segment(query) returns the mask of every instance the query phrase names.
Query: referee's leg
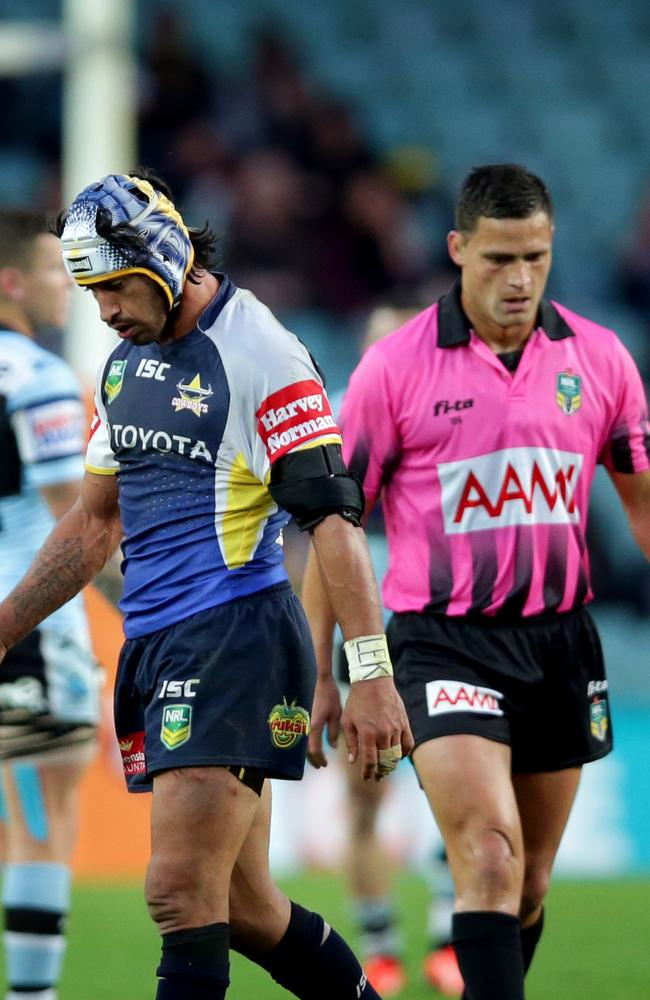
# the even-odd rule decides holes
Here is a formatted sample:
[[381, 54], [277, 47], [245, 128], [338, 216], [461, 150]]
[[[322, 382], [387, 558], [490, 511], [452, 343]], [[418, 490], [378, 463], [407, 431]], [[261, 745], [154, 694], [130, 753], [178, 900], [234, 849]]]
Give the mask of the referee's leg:
[[519, 915], [524, 875], [524, 846], [517, 802], [511, 778], [511, 754], [508, 745], [473, 735], [464, 734], [444, 736], [427, 741], [416, 748], [413, 757], [418, 775], [444, 839], [456, 892], [455, 912], [453, 919], [453, 941], [468, 996], [475, 1000], [524, 1000], [524, 976]]

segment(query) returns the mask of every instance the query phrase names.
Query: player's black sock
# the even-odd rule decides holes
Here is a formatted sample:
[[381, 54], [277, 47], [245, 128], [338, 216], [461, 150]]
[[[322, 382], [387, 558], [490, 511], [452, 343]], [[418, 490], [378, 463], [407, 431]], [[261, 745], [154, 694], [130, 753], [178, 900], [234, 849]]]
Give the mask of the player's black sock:
[[347, 944], [318, 914], [311, 912], [292, 901], [289, 925], [282, 940], [268, 953], [253, 953], [243, 950], [246, 955], [267, 970], [275, 981], [292, 993], [303, 1000], [381, 1000], [379, 996], [368, 982], [359, 962]]
[[464, 997], [468, 1000], [524, 1000], [524, 972], [521, 946], [520, 923], [519, 917], [492, 911], [454, 913], [452, 924], [453, 943], [466, 987]]
[[224, 1000], [229, 981], [229, 925], [225, 923], [215, 923], [210, 925], [173, 932], [162, 936], [162, 957], [157, 973], [159, 980], [156, 1000]]
[[539, 918], [535, 923], [521, 930], [521, 942], [524, 971], [526, 974], [530, 967], [537, 946], [542, 935], [544, 924], [544, 909], [542, 908]]

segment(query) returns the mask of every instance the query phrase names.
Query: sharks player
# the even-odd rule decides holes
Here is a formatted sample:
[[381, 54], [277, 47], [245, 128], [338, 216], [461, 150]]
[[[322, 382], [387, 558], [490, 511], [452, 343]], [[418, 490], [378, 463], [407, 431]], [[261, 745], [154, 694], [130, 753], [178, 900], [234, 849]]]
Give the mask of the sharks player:
[[322, 917], [290, 902], [271, 881], [268, 865], [270, 777], [299, 779], [303, 770], [315, 676], [314, 652], [302, 609], [288, 583], [281, 550], [282, 529], [290, 514], [313, 538], [328, 593], [344, 635], [353, 681], [344, 724], [350, 753], [368, 778], [389, 774], [413, 745], [402, 702], [396, 693], [365, 536], [359, 526], [363, 503], [360, 488], [342, 463], [339, 434], [319, 374], [305, 348], [256, 298], [213, 270], [213, 237], [208, 228], [188, 231], [163, 182], [143, 174], [107, 176], [81, 192], [59, 224], [68, 273], [96, 299], [101, 317], [120, 337], [99, 373], [81, 499], [49, 538], [25, 578], [0, 607], [0, 640], [8, 648], [91, 579], [109, 556], [120, 514], [123, 526], [125, 635], [115, 691], [116, 728], [129, 789], [152, 790], [152, 856], [146, 878], [147, 906], [163, 937], [157, 1000], [221, 1000], [227, 988], [229, 943], [265, 967], [279, 983], [299, 997], [374, 1000], [377, 995], [348, 947]]
[[[30, 631], [7, 653], [0, 676], [0, 759], [2, 775], [1, 801], [6, 843], [3, 895], [6, 965], [10, 1000], [54, 1000], [65, 948], [64, 925], [70, 902], [70, 862], [76, 836], [79, 783], [94, 748], [98, 709], [97, 673], [81, 598], [77, 597]], [[78, 498], [82, 475], [86, 417], [76, 380], [65, 362], [35, 344], [34, 331], [41, 326], [63, 327], [72, 283], [62, 263], [57, 238], [43, 230], [42, 220], [32, 211], [3, 209], [0, 215], [0, 587], [3, 597], [18, 582], [55, 523]]]

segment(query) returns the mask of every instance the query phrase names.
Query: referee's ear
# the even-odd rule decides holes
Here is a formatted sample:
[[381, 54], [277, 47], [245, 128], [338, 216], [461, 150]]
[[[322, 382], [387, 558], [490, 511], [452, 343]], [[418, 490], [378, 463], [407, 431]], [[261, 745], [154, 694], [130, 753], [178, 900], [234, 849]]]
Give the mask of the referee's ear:
[[462, 233], [456, 230], [451, 230], [447, 236], [447, 244], [449, 255], [452, 261], [459, 267], [463, 266], [465, 257], [464, 248], [465, 241]]

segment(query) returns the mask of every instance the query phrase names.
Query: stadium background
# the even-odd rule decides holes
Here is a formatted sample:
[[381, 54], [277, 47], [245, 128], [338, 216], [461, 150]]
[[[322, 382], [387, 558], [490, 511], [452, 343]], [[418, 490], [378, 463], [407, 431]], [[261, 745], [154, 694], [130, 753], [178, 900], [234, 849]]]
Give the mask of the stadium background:
[[[237, 283], [254, 289], [313, 350], [334, 393], [342, 390], [356, 361], [365, 320], [377, 303], [428, 304], [454, 279], [444, 253], [456, 188], [467, 170], [480, 162], [518, 160], [543, 175], [554, 196], [558, 222], [550, 295], [618, 331], [650, 382], [650, 221], [650, 8], [641, 0], [490, 0], [326, 0], [248, 0], [244, 3], [144, 0], [0, 0], [0, 203], [57, 211], [70, 195], [98, 175], [145, 162], [172, 181], [178, 203], [191, 225], [209, 219], [220, 235], [225, 267]], [[589, 768], [561, 851], [557, 874], [566, 879], [606, 879], [611, 893], [589, 904], [587, 881], [579, 890], [583, 906], [611, 906], [621, 876], [643, 886], [650, 870], [650, 672], [650, 571], [635, 547], [616, 497], [603, 473], [596, 480], [590, 534], [599, 621], [608, 660], [617, 747], [609, 759]], [[90, 886], [139, 879], [148, 853], [146, 798], [125, 796], [109, 728], [86, 786], [77, 875]], [[336, 761], [326, 772], [309, 774], [304, 788], [277, 787], [272, 856], [277, 874], [298, 879], [304, 870], [337, 871], [345, 847], [345, 807]], [[416, 871], [425, 863], [434, 838], [424, 804], [407, 765], [398, 771], [381, 826], [394, 860]], [[108, 341], [86, 303], [78, 301], [69, 331], [42, 331], [42, 341], [67, 356], [87, 384]], [[110, 674], [119, 642], [119, 622], [101, 594], [89, 593], [97, 643]], [[290, 530], [286, 553], [294, 583], [299, 590], [305, 542]], [[422, 890], [407, 878], [406, 906]]]

